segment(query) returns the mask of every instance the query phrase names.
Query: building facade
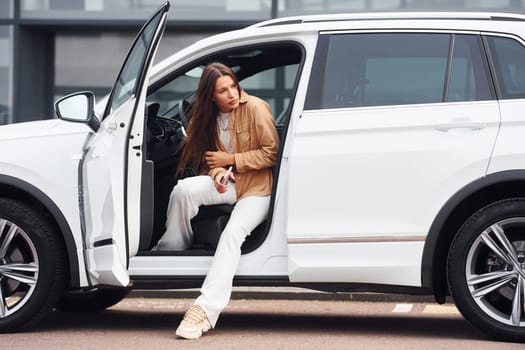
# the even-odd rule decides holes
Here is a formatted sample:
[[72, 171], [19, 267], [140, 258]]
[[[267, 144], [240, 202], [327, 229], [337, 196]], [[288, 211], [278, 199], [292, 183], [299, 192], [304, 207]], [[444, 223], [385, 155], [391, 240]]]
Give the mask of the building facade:
[[[75, 91], [90, 90], [100, 97], [108, 93], [135, 34], [149, 16], [164, 0], [0, 0], [0, 124], [5, 124], [54, 117], [53, 103], [56, 98]], [[308, 14], [377, 11], [481, 11], [525, 13], [525, 0], [174, 0], [170, 12], [166, 32], [157, 55], [157, 61], [201, 38], [229, 30], [240, 28], [260, 21], [279, 17]]]

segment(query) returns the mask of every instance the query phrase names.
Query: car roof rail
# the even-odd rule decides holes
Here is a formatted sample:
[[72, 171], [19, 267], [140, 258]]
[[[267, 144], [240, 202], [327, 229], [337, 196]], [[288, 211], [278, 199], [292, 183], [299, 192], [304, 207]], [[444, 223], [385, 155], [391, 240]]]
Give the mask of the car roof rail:
[[341, 21], [374, 20], [399, 20], [408, 19], [412, 20], [425, 19], [446, 20], [444, 19], [472, 20], [525, 21], [525, 15], [513, 13], [471, 12], [460, 11], [456, 12], [380, 12], [358, 13], [330, 14], [283, 17], [260, 22], [249, 26], [249, 28], [264, 27], [279, 25], [326, 22]]

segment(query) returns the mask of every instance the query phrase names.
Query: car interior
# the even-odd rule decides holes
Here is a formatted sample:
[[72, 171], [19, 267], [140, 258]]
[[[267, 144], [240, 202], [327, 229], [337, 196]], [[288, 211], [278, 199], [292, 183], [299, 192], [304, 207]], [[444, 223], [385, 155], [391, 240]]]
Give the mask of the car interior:
[[[165, 230], [166, 212], [171, 191], [179, 179], [196, 174], [190, 169], [185, 169], [180, 175], [176, 176], [185, 133], [200, 76], [205, 65], [212, 62], [220, 62], [229, 66], [235, 72], [241, 87], [250, 94], [260, 97], [270, 104], [275, 120], [277, 129], [283, 145], [292, 103], [304, 54], [302, 49], [297, 43], [284, 42], [264, 45], [242, 47], [220, 52], [200, 59], [170, 74], [163, 79], [150, 86], [146, 102], [147, 106], [147, 119], [145, 145], [146, 162], [153, 164], [153, 206], [150, 210], [153, 220], [148, 231], [140, 234], [146, 238], [145, 244], [141, 244], [139, 255], [213, 255], [221, 233], [229, 218], [233, 206], [226, 204], [201, 207], [197, 216], [191, 220], [195, 241], [190, 249], [182, 251], [159, 251], [154, 248]], [[241, 249], [243, 254], [255, 250], [265, 239], [270, 228], [273, 206], [273, 199], [267, 220], [259, 225], [247, 238]], [[281, 157], [282, 147], [280, 147], [277, 161], [274, 167], [274, 185], [272, 197], [274, 197]]]

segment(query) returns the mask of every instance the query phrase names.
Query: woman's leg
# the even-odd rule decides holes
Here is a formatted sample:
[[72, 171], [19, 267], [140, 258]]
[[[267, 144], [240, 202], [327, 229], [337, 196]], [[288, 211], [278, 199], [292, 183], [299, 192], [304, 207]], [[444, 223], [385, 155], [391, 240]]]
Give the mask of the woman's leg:
[[209, 271], [201, 289], [201, 294], [196, 301], [204, 310], [212, 327], [215, 327], [219, 314], [228, 303], [231, 295], [233, 278], [237, 269], [241, 254], [241, 246], [245, 239], [267, 216], [270, 200], [270, 196], [262, 197], [251, 196], [243, 198], [237, 202], [228, 222], [222, 233]]
[[231, 181], [228, 186], [228, 190], [224, 193], [220, 193], [216, 190], [213, 179], [209, 176], [197, 176], [185, 178], [179, 181], [173, 189], [171, 193], [167, 211], [166, 230], [158, 243], [159, 250], [181, 250], [189, 248], [192, 244], [193, 234], [191, 226], [191, 219], [197, 215], [199, 206], [204, 205], [210, 205], [223, 203], [234, 204], [236, 200], [235, 184]]

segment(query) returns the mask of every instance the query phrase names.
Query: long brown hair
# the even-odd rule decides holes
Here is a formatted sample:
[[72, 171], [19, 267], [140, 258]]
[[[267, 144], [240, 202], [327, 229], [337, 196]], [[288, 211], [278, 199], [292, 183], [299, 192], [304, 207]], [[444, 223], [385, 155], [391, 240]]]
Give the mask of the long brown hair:
[[195, 102], [191, 108], [190, 117], [187, 130], [187, 136], [179, 164], [178, 174], [181, 174], [185, 168], [192, 168], [199, 174], [208, 168], [203, 159], [205, 151], [214, 151], [218, 150], [217, 118], [219, 110], [213, 100], [216, 82], [221, 76], [230, 76], [236, 85], [240, 95], [241, 90], [234, 72], [227, 66], [221, 63], [214, 62], [209, 64], [205, 67], [201, 76], [196, 94]]

